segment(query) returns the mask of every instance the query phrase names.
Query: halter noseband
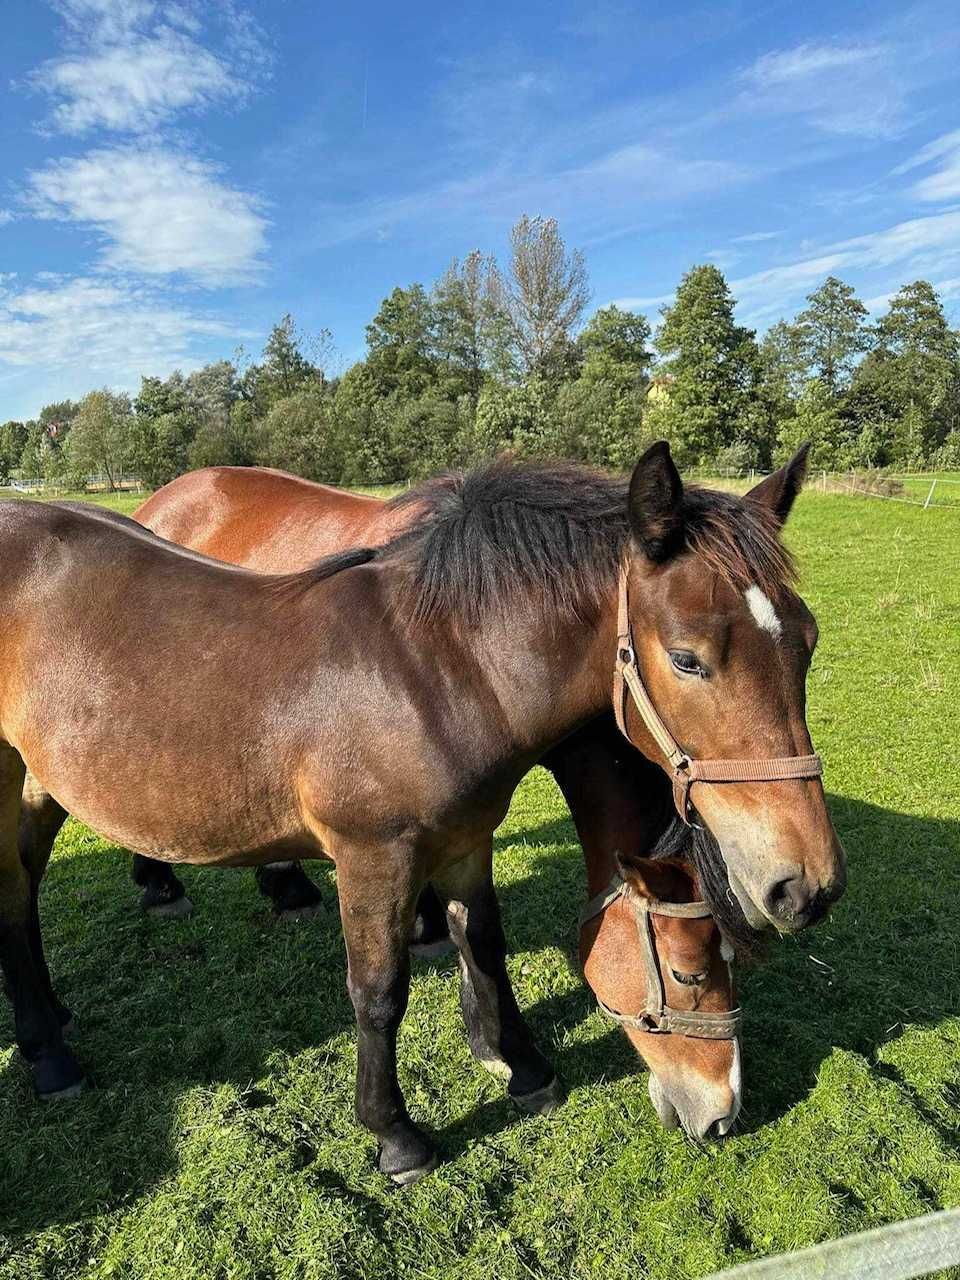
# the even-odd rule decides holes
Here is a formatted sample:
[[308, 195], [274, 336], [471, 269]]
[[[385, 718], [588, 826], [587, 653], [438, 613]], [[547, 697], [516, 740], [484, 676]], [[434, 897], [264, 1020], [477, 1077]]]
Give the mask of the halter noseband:
[[716, 783], [820, 778], [824, 770], [818, 754], [751, 760], [696, 760], [681, 748], [658, 713], [642, 681], [632, 639], [628, 608], [627, 570], [625, 565], [620, 572], [618, 599], [617, 653], [614, 681], [614, 706], [618, 728], [631, 741], [626, 725], [626, 709], [628, 692], [641, 717], [672, 769], [674, 803], [682, 820], [689, 825], [689, 795], [693, 782]]
[[[662, 974], [656, 949], [651, 915], [662, 915], [682, 918], [707, 918], [712, 913], [704, 901], [678, 904], [632, 896], [628, 899], [633, 907], [643, 962], [647, 992], [644, 1010], [634, 1015], [623, 1014], [612, 1009], [597, 997], [599, 1009], [609, 1018], [628, 1028], [650, 1033], [674, 1033], [700, 1039], [736, 1039], [743, 1014], [739, 1007], [724, 1013], [675, 1010], [667, 1005]], [[627, 885], [621, 876], [615, 873], [607, 889], [590, 900], [580, 914], [579, 921], [581, 929], [586, 922], [605, 911], [612, 903], [627, 894]]]

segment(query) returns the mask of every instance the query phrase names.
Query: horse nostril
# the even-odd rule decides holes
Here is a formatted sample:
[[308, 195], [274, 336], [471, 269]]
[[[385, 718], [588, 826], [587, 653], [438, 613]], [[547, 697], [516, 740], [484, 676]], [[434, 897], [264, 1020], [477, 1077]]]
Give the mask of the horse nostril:
[[812, 893], [803, 876], [794, 874], [775, 881], [770, 885], [764, 896], [764, 905], [769, 915], [782, 920], [793, 920], [803, 915], [811, 906], [816, 893]]

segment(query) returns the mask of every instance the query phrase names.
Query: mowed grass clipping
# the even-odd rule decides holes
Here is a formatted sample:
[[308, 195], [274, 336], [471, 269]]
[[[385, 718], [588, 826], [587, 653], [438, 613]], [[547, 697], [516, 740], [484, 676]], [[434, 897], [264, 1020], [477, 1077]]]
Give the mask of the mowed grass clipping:
[[767, 966], [744, 975], [746, 1109], [742, 1134], [706, 1153], [660, 1128], [646, 1096], [646, 1075], [619, 1031], [596, 1012], [574, 961], [576, 913], [584, 897], [581, 858], [563, 803], [548, 776], [537, 770], [522, 786], [498, 838], [497, 870], [517, 995], [537, 1035], [571, 1087], [570, 1099], [552, 1118], [521, 1118], [467, 1051], [458, 1010], [458, 977], [451, 961], [417, 965], [400, 1045], [401, 1078], [412, 1114], [435, 1136], [446, 1163], [409, 1192], [392, 1192], [372, 1170], [374, 1142], [352, 1119], [355, 1038], [331, 873], [318, 867], [327, 915], [295, 926], [273, 924], [248, 871], [184, 872], [196, 914], [185, 922], [141, 919], [126, 856], [71, 822], [59, 843], [45, 886], [43, 912], [51, 965], [61, 993], [79, 1015], [78, 1049], [95, 1085], [75, 1103], [45, 1108], [33, 1102], [26, 1070], [12, 1049], [9, 1011], [0, 1014], [0, 1269], [3, 1279], [104, 1277], [254, 1280], [335, 1277], [506, 1280], [534, 1277], [675, 1280], [960, 1202], [960, 842], [957, 753], [960, 748], [960, 517], [956, 512], [812, 492], [800, 499], [788, 530], [822, 634], [809, 685], [809, 717], [850, 864], [850, 890], [826, 923], [797, 940], [776, 943]]

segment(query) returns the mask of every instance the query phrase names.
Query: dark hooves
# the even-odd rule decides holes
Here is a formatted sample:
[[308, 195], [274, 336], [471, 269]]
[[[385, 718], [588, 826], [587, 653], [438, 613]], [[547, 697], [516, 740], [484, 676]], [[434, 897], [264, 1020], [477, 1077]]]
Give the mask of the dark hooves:
[[193, 903], [185, 894], [167, 902], [148, 902], [144, 898], [142, 905], [145, 914], [155, 918], [177, 919], [191, 916], [193, 909]]
[[83, 1089], [86, 1083], [86, 1077], [78, 1062], [67, 1049], [59, 1052], [43, 1055], [30, 1063], [35, 1090], [38, 1098], [44, 1102], [61, 1100], [76, 1097]]
[[411, 1186], [432, 1171], [438, 1164], [438, 1154], [424, 1136], [412, 1127], [399, 1127], [399, 1132], [378, 1144], [376, 1163], [378, 1170], [398, 1186]]
[[555, 1075], [552, 1080], [540, 1088], [527, 1094], [510, 1094], [512, 1101], [523, 1111], [529, 1114], [544, 1115], [551, 1113], [564, 1101], [567, 1095], [566, 1089], [559, 1076]]
[[281, 910], [275, 910], [277, 920], [283, 922], [292, 922], [310, 919], [326, 914], [321, 904], [288, 908]]
[[396, 1185], [404, 1187], [412, 1186], [436, 1168], [439, 1162], [438, 1158], [435, 1153], [426, 1163], [416, 1168], [388, 1175]]

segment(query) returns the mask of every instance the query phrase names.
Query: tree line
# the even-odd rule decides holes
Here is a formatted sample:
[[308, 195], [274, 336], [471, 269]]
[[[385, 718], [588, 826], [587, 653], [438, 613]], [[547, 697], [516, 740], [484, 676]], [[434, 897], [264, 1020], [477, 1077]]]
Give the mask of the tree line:
[[554, 219], [522, 217], [513, 229], [507, 266], [477, 251], [453, 263], [428, 291], [420, 283], [393, 289], [367, 327], [367, 355], [343, 373], [332, 370], [332, 335], [305, 337], [287, 315], [273, 328], [258, 362], [220, 360], [189, 374], [143, 378], [136, 398], [105, 389], [45, 407], [34, 421], [0, 425], [0, 483], [15, 475], [76, 486], [91, 473], [103, 474], [111, 488], [126, 471], [155, 488], [188, 469], [218, 464], [275, 466], [323, 482], [358, 485], [405, 481], [509, 451], [520, 456], [562, 456], [616, 468], [628, 467], [649, 440], [667, 438], [680, 465], [768, 469], [809, 438], [817, 469], [960, 467], [960, 342], [931, 283], [919, 279], [902, 287], [875, 324], [851, 287], [832, 275], [810, 294], [797, 317], [774, 324], [762, 338], [736, 320], [734, 299], [722, 272], [714, 265], [695, 266], [683, 278], [654, 331], [645, 317], [610, 304], [587, 317], [590, 293], [583, 255], [566, 246]]

